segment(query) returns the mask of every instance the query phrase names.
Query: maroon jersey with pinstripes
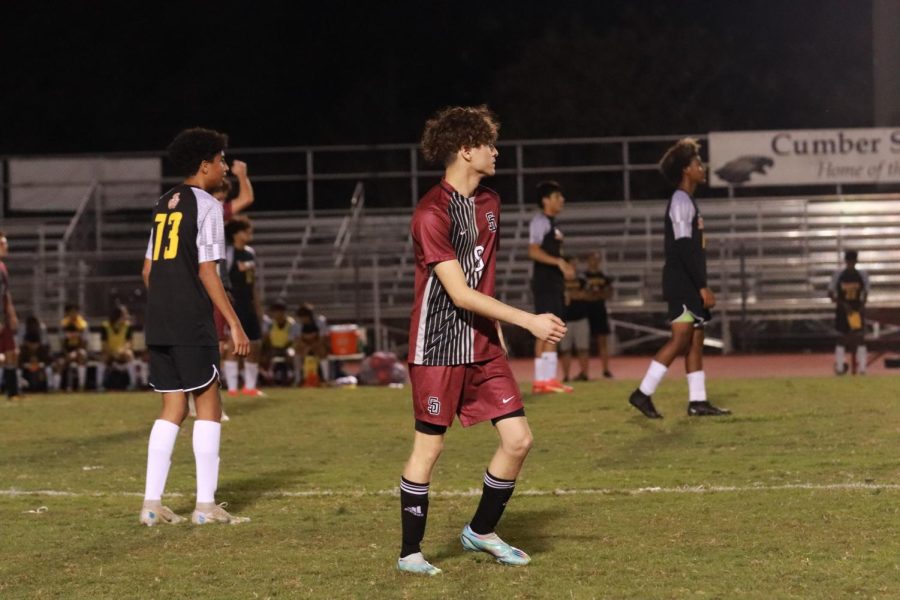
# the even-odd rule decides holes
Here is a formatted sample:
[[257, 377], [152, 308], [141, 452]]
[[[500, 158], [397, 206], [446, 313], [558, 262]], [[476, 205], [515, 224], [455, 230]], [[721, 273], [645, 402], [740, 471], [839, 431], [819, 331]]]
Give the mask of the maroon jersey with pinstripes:
[[432, 269], [437, 263], [458, 259], [470, 287], [488, 296], [494, 296], [496, 254], [499, 246], [500, 198], [495, 191], [479, 185], [472, 197], [466, 198], [443, 180], [422, 197], [413, 215], [411, 226], [415, 255], [415, 294], [410, 326], [408, 362], [423, 365], [455, 365], [484, 361], [503, 354], [494, 321], [455, 306]]

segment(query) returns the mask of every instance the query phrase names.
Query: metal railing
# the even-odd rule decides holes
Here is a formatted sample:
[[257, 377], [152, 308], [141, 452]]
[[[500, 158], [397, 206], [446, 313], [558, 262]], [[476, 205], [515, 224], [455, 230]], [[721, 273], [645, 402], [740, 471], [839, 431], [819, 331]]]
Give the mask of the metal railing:
[[[339, 207], [357, 182], [366, 181], [372, 207], [413, 207], [420, 198], [423, 184], [430, 185], [443, 174], [441, 169], [424, 167], [418, 143], [392, 144], [229, 148], [228, 153], [248, 161], [258, 197], [278, 198], [286, 208], [294, 209], [304, 205], [309, 217]], [[578, 179], [586, 177], [604, 180], [604, 185], [579, 185], [579, 193], [571, 195], [574, 201], [619, 200], [627, 203], [642, 199], [658, 199], [664, 194], [656, 161], [666, 147], [684, 135], [603, 137], [500, 140], [497, 144], [500, 153], [496, 175], [488, 184], [500, 188], [503, 196], [519, 205], [530, 204], [535, 179], [545, 177]], [[162, 153], [132, 153], [104, 153], [103, 158], [162, 158]], [[852, 191], [853, 186], [820, 186], [820, 193]], [[164, 189], [179, 181], [181, 177], [165, 176], [156, 182]], [[729, 197], [735, 196], [735, 188], [726, 188], [722, 192]], [[2, 182], [7, 191], [13, 191], [16, 186]], [[130, 182], [116, 181], [117, 187], [127, 186]], [[52, 194], [56, 184], [47, 186], [48, 194]], [[693, 136], [705, 142], [707, 136], [699, 134]], [[771, 190], [766, 193], [782, 194], [780, 190]], [[0, 159], [6, 161], [17, 157], [6, 156]], [[132, 181], [132, 185], [148, 182]]]
[[359, 230], [361, 218], [365, 205], [365, 194], [363, 182], [358, 182], [355, 188], [350, 201], [350, 213], [344, 217], [333, 244], [335, 252], [334, 267], [339, 269], [343, 262], [349, 245], [354, 235], [359, 239]]

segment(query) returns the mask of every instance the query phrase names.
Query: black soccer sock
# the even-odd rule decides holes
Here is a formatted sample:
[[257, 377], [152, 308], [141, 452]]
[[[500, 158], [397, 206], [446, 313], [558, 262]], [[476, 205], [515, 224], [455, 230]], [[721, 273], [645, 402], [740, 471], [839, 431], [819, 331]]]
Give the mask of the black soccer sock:
[[401, 476], [400, 489], [402, 537], [401, 558], [421, 551], [421, 542], [424, 536], [426, 525], [429, 502], [428, 496], [429, 488], [429, 483], [422, 484], [411, 482]]
[[19, 396], [18, 378], [17, 369], [13, 368], [4, 368], [4, 385], [5, 385], [8, 397]]
[[484, 478], [483, 492], [477, 509], [470, 523], [470, 528], [476, 533], [482, 535], [492, 533], [503, 514], [506, 504], [512, 495], [515, 487], [515, 480], [506, 480], [494, 477], [486, 470]]

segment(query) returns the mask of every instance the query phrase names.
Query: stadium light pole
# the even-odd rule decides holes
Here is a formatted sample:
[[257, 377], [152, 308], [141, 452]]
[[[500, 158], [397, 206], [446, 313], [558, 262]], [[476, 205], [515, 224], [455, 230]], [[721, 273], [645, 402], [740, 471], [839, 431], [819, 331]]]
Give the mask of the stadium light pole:
[[897, 33], [897, 25], [900, 21], [900, 3], [896, 0], [872, 0], [872, 41], [873, 63], [873, 120], [875, 126], [900, 126], [900, 37]]

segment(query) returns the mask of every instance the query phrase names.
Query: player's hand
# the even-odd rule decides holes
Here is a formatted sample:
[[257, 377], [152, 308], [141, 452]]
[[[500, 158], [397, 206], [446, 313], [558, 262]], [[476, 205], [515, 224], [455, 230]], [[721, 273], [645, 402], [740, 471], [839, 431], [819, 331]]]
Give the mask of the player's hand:
[[558, 267], [561, 271], [566, 279], [575, 279], [575, 270], [573, 266], [569, 263], [561, 258], [560, 258], [558, 263]]
[[538, 315], [532, 315], [532, 320], [527, 329], [536, 337], [541, 340], [556, 344], [565, 336], [567, 329], [564, 322], [558, 317], [550, 312]]
[[231, 167], [231, 173], [237, 177], [243, 177], [247, 175], [247, 165], [244, 161], [238, 160], [233, 160]]
[[700, 293], [703, 303], [704, 308], [712, 308], [716, 305], [716, 300], [714, 295], [712, 291], [708, 288], [701, 288]]
[[245, 356], [249, 354], [250, 346], [250, 342], [242, 327], [238, 323], [237, 327], [231, 327], [231, 340], [234, 354], [238, 356]]

